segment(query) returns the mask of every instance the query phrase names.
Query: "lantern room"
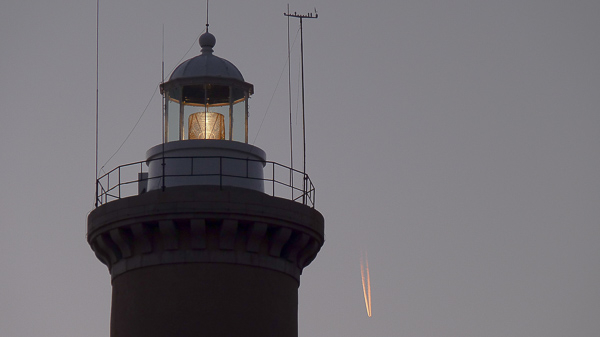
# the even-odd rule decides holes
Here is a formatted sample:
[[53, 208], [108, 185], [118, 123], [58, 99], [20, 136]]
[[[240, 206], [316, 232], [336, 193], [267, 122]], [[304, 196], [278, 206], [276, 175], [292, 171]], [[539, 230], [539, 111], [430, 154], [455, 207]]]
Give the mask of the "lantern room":
[[248, 143], [248, 100], [253, 91], [253, 85], [244, 81], [242, 74], [232, 63], [222, 58], [213, 55], [213, 48], [216, 43], [216, 37], [207, 31], [200, 36], [201, 54], [182, 63], [174, 70], [169, 80], [161, 85], [161, 91], [165, 100], [164, 131], [165, 142], [198, 139], [227, 140]]
[[200, 36], [201, 54], [185, 61], [175, 68], [168, 81], [160, 85], [165, 102], [164, 123], [164, 143], [150, 148], [145, 155], [148, 168], [147, 182], [139, 186], [140, 191], [149, 191], [176, 186], [203, 185], [232, 186], [264, 192], [263, 169], [266, 163], [266, 155], [264, 151], [248, 143], [248, 100], [253, 91], [253, 85], [244, 81], [242, 74], [232, 63], [212, 54], [217, 39], [209, 32], [207, 24], [207, 31]]

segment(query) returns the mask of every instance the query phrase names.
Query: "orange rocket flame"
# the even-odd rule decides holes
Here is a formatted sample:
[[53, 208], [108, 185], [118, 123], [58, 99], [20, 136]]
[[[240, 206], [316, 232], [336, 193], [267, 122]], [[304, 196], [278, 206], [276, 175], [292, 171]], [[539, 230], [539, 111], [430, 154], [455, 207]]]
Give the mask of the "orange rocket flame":
[[[372, 313], [371, 308], [371, 295], [370, 276], [368, 264], [368, 258], [366, 252], [364, 254], [364, 261], [362, 255], [360, 260], [361, 268], [361, 275], [362, 281], [363, 291], [367, 313], [368, 317], [371, 317]], [[366, 275], [366, 284], [365, 281], [365, 273]]]

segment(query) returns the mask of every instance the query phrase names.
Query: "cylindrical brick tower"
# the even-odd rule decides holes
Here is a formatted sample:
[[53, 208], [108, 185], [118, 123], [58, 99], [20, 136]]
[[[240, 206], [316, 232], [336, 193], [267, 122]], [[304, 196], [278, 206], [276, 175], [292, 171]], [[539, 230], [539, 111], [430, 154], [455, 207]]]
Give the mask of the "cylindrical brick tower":
[[182, 63], [161, 87], [165, 102], [164, 143], [149, 149], [145, 161], [120, 166], [98, 179], [97, 207], [88, 216], [88, 242], [100, 261], [108, 266], [112, 281], [111, 337], [228, 336], [294, 337], [298, 334], [297, 310], [299, 281], [302, 271], [316, 256], [324, 241], [324, 219], [314, 208], [314, 188], [306, 174], [267, 160], [262, 150], [247, 143], [248, 121], [248, 99], [254, 90], [233, 64], [212, 54], [216, 39], [207, 31], [201, 37], [202, 54]]

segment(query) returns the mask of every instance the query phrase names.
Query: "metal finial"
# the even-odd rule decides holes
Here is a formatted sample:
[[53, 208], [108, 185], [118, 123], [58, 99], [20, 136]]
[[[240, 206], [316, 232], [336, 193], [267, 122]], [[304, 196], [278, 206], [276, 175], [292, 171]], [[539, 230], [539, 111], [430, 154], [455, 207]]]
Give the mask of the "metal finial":
[[207, 0], [206, 3], [206, 32], [208, 32], [209, 22], [209, 0]]
[[199, 39], [199, 43], [202, 48], [201, 50], [202, 54], [212, 54], [213, 52], [213, 48], [216, 43], [216, 38], [208, 31], [209, 25], [209, 0], [207, 0], [206, 3], [206, 31], [201, 35]]

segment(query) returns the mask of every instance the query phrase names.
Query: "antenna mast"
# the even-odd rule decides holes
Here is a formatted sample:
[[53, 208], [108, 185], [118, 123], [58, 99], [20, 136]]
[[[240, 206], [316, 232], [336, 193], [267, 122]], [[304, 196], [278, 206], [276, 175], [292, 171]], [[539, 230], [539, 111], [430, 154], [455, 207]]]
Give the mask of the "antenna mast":
[[99, 0], [97, 0], [96, 3], [96, 90], [95, 115], [96, 119], [95, 132], [95, 201], [94, 203], [97, 208], [98, 204], [98, 166], [99, 132]]
[[[293, 135], [292, 118], [291, 85], [291, 62], [290, 39], [290, 19], [288, 15], [287, 20], [287, 52], [288, 60], [287, 58], [288, 68], [288, 94], [289, 114], [289, 118], [290, 126], [289, 124], [290, 138], [290, 166], [292, 169], [290, 172], [290, 185], [293, 186], [293, 179], [294, 174], [293, 169], [294, 169], [293, 158]], [[294, 190], [292, 188], [291, 194], [293, 199], [294, 194]], [[287, 4], [287, 10], [289, 14], [289, 4]]]
[[306, 200], [307, 180], [306, 171], [306, 144], [305, 121], [305, 96], [304, 73], [304, 67], [303, 44], [303, 19], [318, 18], [318, 14], [315, 7], [315, 14], [309, 13], [305, 15], [294, 12], [293, 14], [289, 12], [289, 5], [288, 8], [288, 12], [283, 15], [287, 17], [292, 17], [299, 18], [300, 22], [301, 48], [301, 74], [302, 96], [302, 107], [303, 141], [303, 168], [304, 192], [302, 197], [305, 204]]
[[[162, 105], [162, 164], [161, 162], [162, 170], [162, 180], [161, 178], [162, 183], [161, 190], [164, 191], [165, 189], [165, 165], [166, 167], [165, 158], [165, 142], [167, 141], [166, 136], [166, 131], [167, 125], [165, 124], [166, 116], [167, 95], [163, 94]], [[164, 23], [162, 29], [162, 49], [161, 72], [161, 94], [164, 83], [165, 76], [164, 71], [164, 53], [165, 49], [164, 46], [165, 38], [165, 34]]]

